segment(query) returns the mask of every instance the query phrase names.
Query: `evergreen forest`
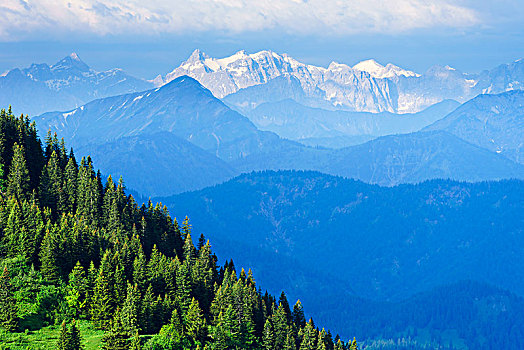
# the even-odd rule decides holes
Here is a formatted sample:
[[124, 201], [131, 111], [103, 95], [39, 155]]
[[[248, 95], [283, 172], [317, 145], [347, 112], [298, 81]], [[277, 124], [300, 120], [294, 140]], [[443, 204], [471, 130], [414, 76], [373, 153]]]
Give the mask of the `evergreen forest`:
[[[126, 193], [123, 179], [103, 178], [90, 157], [76, 158], [72, 149], [68, 150], [63, 139], [48, 133], [43, 142], [39, 139], [36, 125], [26, 116], [15, 117], [10, 108], [0, 112], [0, 349], [194, 349], [357, 350], [356, 340], [346, 342], [306, 318], [300, 300], [291, 306], [284, 292], [277, 297], [262, 291], [250, 270], [237, 269], [231, 259], [221, 267], [209, 241], [201, 234], [195, 247], [188, 217], [180, 223], [169, 215], [167, 208], [160, 203], [140, 203]], [[50, 334], [37, 343], [28, 341], [33, 334]], [[89, 342], [83, 330], [95, 335]], [[142, 174], [149, 178], [156, 174]]]

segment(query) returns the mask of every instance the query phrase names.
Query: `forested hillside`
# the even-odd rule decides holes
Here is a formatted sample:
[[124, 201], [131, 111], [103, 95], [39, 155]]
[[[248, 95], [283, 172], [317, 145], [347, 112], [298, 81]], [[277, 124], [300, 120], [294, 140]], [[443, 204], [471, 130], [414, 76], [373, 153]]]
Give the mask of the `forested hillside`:
[[104, 182], [89, 157], [77, 161], [72, 150], [68, 151], [56, 135], [48, 134], [43, 145], [37, 136], [36, 125], [23, 116], [17, 118], [9, 111], [1, 110], [0, 117], [0, 242], [1, 253], [0, 302], [1, 348], [11, 349], [26, 348], [29, 337], [45, 329], [51, 336], [38, 343], [29, 344], [30, 348], [61, 349], [98, 348], [100, 341], [91, 339], [87, 345], [80, 329], [90, 327], [100, 334], [103, 349], [285, 349], [292, 350], [357, 349], [356, 340], [345, 343], [310, 320], [306, 321], [300, 300], [291, 308], [283, 291], [278, 299], [261, 291], [250, 271], [237, 270], [231, 261], [220, 267], [208, 241], [201, 235], [195, 248], [191, 235], [191, 225], [187, 218], [180, 225], [170, 217], [166, 207], [159, 204], [140, 205], [126, 192], [123, 180], [115, 181], [110, 177]]
[[[221, 256], [235, 256], [237, 262], [252, 267], [261, 283], [271, 291], [277, 292], [283, 285], [289, 296], [299, 296], [321, 323], [337, 330], [343, 337], [358, 334], [363, 346], [373, 339], [393, 339], [427, 335], [417, 341], [424, 346], [433, 336], [433, 342], [447, 347], [452, 342], [454, 348], [462, 349], [464, 342], [469, 349], [522, 349], [521, 337], [524, 333], [523, 299], [524, 241], [524, 181], [512, 180], [471, 183], [443, 180], [434, 180], [421, 183], [384, 187], [315, 172], [289, 171], [266, 171], [244, 174], [221, 185], [168, 198], [162, 200], [176, 216], [190, 215], [195, 230], [206, 232], [213, 239], [215, 251]], [[466, 280], [483, 283], [459, 283]]]

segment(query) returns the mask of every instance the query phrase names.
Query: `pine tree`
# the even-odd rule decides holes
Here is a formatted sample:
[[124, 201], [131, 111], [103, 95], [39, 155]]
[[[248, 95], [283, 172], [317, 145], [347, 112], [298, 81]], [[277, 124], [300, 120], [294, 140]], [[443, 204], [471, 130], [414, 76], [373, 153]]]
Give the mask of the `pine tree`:
[[155, 300], [151, 283], [146, 290], [141, 303], [141, 311], [139, 319], [140, 321], [140, 327], [143, 332], [147, 334], [153, 333], [154, 326], [155, 322], [154, 318], [155, 318], [154, 312], [155, 310]]
[[125, 330], [121, 322], [121, 318], [118, 311], [115, 318], [111, 320], [108, 331], [104, 335], [102, 342], [103, 344], [102, 349], [107, 350], [128, 350], [130, 347], [129, 333]]
[[202, 311], [199, 306], [197, 301], [193, 298], [189, 307], [187, 314], [185, 315], [184, 322], [185, 333], [192, 339], [193, 343], [202, 343], [206, 335], [205, 332], [205, 321]]
[[358, 350], [359, 348], [356, 340], [354, 337], [353, 341], [350, 341], [349, 348], [347, 349], [352, 350]]
[[7, 194], [14, 196], [20, 200], [27, 199], [29, 198], [30, 180], [24, 152], [24, 148], [15, 143], [13, 150], [13, 156], [11, 164], [9, 171], [8, 177]]
[[77, 177], [78, 173], [78, 169], [75, 158], [71, 150], [71, 154], [67, 164], [64, 172], [65, 178], [64, 190], [66, 199], [66, 208], [64, 208], [64, 211], [72, 213], [75, 211], [76, 205], [76, 191], [78, 179]]
[[272, 317], [274, 330], [274, 349], [278, 350], [283, 349], [286, 339], [287, 331], [288, 329], [286, 312], [285, 308], [281, 302], [276, 312], [274, 312]]
[[263, 348], [267, 350], [273, 350], [275, 345], [275, 340], [273, 326], [270, 320], [268, 319], [267, 319], [264, 325], [263, 335], [262, 342]]
[[87, 306], [87, 295], [88, 283], [86, 275], [84, 269], [78, 261], [70, 274], [69, 273], [68, 283], [66, 289], [66, 300], [68, 304], [70, 312], [72, 317], [78, 317], [82, 315], [85, 315]]
[[67, 326], [65, 321], [63, 321], [60, 328], [60, 333], [58, 341], [56, 345], [56, 349], [59, 350], [69, 350], [69, 346], [68, 331]]
[[179, 308], [183, 314], [186, 314], [188, 309], [191, 302], [191, 296], [190, 298], [191, 290], [191, 286], [190, 275], [188, 266], [188, 262], [184, 262], [177, 271], [176, 278], [177, 285], [176, 296], [176, 302]]
[[292, 321], [290, 306], [287, 299], [286, 294], [282, 291], [280, 296], [278, 304], [279, 304], [279, 308], [282, 308], [285, 315], [288, 323]]
[[291, 330], [292, 329], [289, 329], [286, 335], [286, 338], [284, 346], [284, 350], [296, 350], [296, 345], [295, 338]]
[[80, 331], [77, 326], [75, 320], [73, 320], [71, 324], [71, 325], [67, 331], [67, 345], [68, 345], [67, 349], [70, 350], [78, 350], [83, 349], [82, 344], [82, 340], [81, 336]]
[[123, 326], [128, 333], [133, 333], [139, 330], [139, 322], [140, 300], [140, 294], [137, 285], [132, 286], [131, 284], [128, 284], [126, 298], [123, 304], [121, 313], [121, 317]]
[[302, 328], [306, 325], [306, 320], [304, 314], [303, 308], [301, 303], [298, 299], [293, 308], [292, 316], [292, 320], [295, 325]]
[[306, 325], [303, 331], [303, 336], [302, 341], [300, 345], [300, 350], [316, 350], [316, 344], [317, 332], [315, 328], [312, 320], [310, 318], [310, 321], [306, 323]]
[[319, 332], [318, 337], [317, 345], [316, 349], [319, 350], [327, 350], [328, 348], [328, 343], [327, 334], [325, 330], [323, 329]]
[[113, 289], [113, 274], [111, 270], [109, 257], [110, 253], [107, 250], [103, 258], [95, 281], [92, 303], [91, 314], [92, 320], [96, 323], [98, 327], [105, 328], [109, 325], [109, 321], [113, 318], [113, 314], [115, 309], [115, 305]]
[[7, 268], [4, 268], [2, 275], [0, 277], [0, 324], [6, 331], [12, 332], [16, 330], [18, 326], [17, 308], [16, 301], [13, 295], [13, 289], [10, 278]]
[[56, 225], [48, 225], [46, 228], [46, 233], [44, 239], [42, 243], [40, 252], [41, 270], [46, 280], [52, 283], [56, 283], [60, 279], [61, 273], [60, 265], [59, 263], [60, 257], [59, 240], [56, 233], [57, 229]]

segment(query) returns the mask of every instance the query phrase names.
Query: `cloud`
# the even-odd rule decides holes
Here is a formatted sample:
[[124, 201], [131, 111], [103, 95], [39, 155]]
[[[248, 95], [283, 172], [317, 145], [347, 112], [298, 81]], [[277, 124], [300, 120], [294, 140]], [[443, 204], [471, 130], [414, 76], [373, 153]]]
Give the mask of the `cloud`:
[[83, 33], [99, 35], [143, 34], [152, 33], [173, 33], [219, 31], [234, 33], [268, 30], [281, 30], [288, 33], [341, 35], [363, 33], [401, 33], [423, 28], [443, 27], [448, 28], [466, 28], [479, 24], [479, 15], [474, 9], [462, 5], [455, 0], [276, 0], [92, 0], [3, 0], [0, 6], [0, 40], [9, 41], [46, 33], [50, 35], [65, 35], [69, 33]]

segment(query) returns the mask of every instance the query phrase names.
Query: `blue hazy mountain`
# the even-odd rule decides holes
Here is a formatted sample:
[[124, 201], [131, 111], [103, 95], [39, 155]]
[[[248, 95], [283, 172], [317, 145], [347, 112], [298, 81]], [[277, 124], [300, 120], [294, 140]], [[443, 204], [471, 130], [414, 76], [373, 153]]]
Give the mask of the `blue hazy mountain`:
[[520, 163], [524, 163], [524, 157], [523, 153], [524, 147], [524, 91], [510, 91], [499, 94], [481, 95], [467, 102], [442, 119], [429, 126], [424, 130], [444, 130], [471, 143], [492, 151], [503, 154], [508, 158]]
[[130, 76], [120, 69], [113, 69], [101, 72], [95, 71], [82, 61], [77, 54], [73, 53], [52, 65], [44, 64], [33, 64], [29, 67], [23, 69], [15, 68], [0, 76], [0, 106], [12, 105], [15, 110], [31, 115], [36, 115], [47, 111], [71, 109], [84, 104], [94, 99], [131, 92], [145, 90], [152, 87], [152, 83]]
[[[324, 323], [338, 325], [341, 332], [365, 334], [365, 339], [411, 337], [415, 327], [421, 337], [439, 333], [444, 345], [450, 344], [445, 337], [468, 339], [470, 347], [481, 329], [492, 327], [498, 332], [513, 332], [509, 326], [515, 319], [522, 319], [524, 255], [522, 231], [524, 224], [524, 182], [515, 180], [495, 182], [465, 183], [443, 180], [434, 180], [415, 185], [383, 187], [312, 172], [266, 172], [243, 175], [218, 186], [161, 199], [176, 217], [190, 216], [195, 232], [203, 232], [211, 241], [219, 257], [234, 256], [237, 268], [251, 266], [260, 282], [274, 292], [284, 289], [293, 297], [299, 293], [311, 313]], [[443, 287], [466, 280], [478, 281], [507, 290], [512, 293], [468, 283], [453, 287]], [[504, 348], [518, 349], [518, 341], [508, 335], [512, 345]], [[524, 334], [524, 328], [517, 325], [516, 334]], [[354, 320], [353, 314], [363, 314], [362, 319]], [[293, 274], [297, 268], [308, 273]], [[328, 295], [327, 301], [318, 295]]]
[[96, 161], [96, 166], [104, 170], [104, 174], [111, 174], [116, 180], [120, 175], [125, 179], [127, 188], [140, 190], [139, 195], [159, 196], [168, 193], [178, 193], [190, 190], [200, 189], [229, 179], [237, 174], [227, 163], [187, 141], [167, 132], [158, 132], [158, 133], [126, 137], [100, 144], [88, 145], [76, 149], [77, 154], [90, 154]]
[[51, 129], [57, 131], [76, 147], [88, 144], [99, 144], [129, 136], [147, 135], [164, 131], [171, 133], [227, 161], [247, 156], [260, 151], [272, 151], [275, 144], [295, 145], [290, 141], [282, 140], [273, 133], [259, 131], [247, 118], [229, 108], [195, 80], [188, 77], [180, 77], [159, 88], [141, 92], [122, 95], [96, 100], [78, 108], [65, 112], [49, 112], [35, 118], [41, 130]]
[[[166, 195], [203, 187], [221, 182], [238, 174], [235, 169], [225, 163], [256, 153], [286, 154], [295, 149], [305, 147], [297, 143], [282, 139], [273, 133], [260, 131], [245, 117], [230, 109], [192, 78], [181, 77], [157, 89], [99, 99], [67, 112], [50, 112], [34, 118], [42, 135], [49, 129], [63, 136], [68, 143], [85, 154], [96, 154], [98, 165], [104, 173], [124, 174], [130, 188], [144, 194]], [[165, 183], [150, 183], [142, 176], [153, 168], [168, 176]], [[185, 167], [185, 175], [176, 176], [177, 166]], [[137, 154], [142, 156], [136, 161]]]
[[[229, 172], [217, 171], [218, 176], [214, 176], [207, 170], [199, 171], [198, 162], [192, 163], [201, 180], [186, 188], [174, 178], [170, 186], [156, 186], [160, 193], [150, 187], [142, 188], [145, 183], [136, 182], [138, 192], [167, 195], [218, 183], [235, 174], [254, 170], [279, 169], [314, 170], [354, 178], [383, 185], [394, 185], [400, 183], [413, 183], [434, 178], [448, 178], [471, 181], [524, 177], [523, 166], [495, 153], [476, 146], [448, 133], [440, 131], [384, 136], [360, 145], [334, 150], [310, 147], [282, 138], [270, 131], [261, 131], [247, 118], [228, 107], [195, 80], [188, 77], [180, 77], [159, 88], [95, 100], [78, 108], [64, 112], [50, 112], [34, 118], [43, 134], [48, 128], [63, 135], [69, 144], [87, 153], [95, 153], [103, 171], [107, 173], [102, 165], [110, 166], [112, 172], [122, 173], [119, 167], [141, 174], [148, 169], [148, 162], [156, 162], [155, 157], [151, 157], [140, 163], [142, 168], [132, 169], [127, 165], [134, 155], [128, 152], [126, 157], [115, 157], [109, 153], [100, 151], [103, 144], [111, 143], [110, 149], [124, 150], [114, 145], [122, 138], [133, 137], [137, 140], [148, 135], [156, 134], [165, 136], [172, 134], [217, 158], [209, 164], [219, 164], [228, 163]], [[423, 125], [436, 116], [432, 111], [404, 117], [413, 119], [405, 125]], [[385, 132], [400, 128], [393, 121], [374, 128]], [[455, 103], [449, 102], [433, 107], [438, 111], [452, 108]], [[135, 178], [135, 174], [127, 174], [126, 178]], [[180, 149], [192, 153], [187, 146]], [[357, 132], [357, 137], [368, 137]], [[203, 180], [207, 173], [210, 179]], [[173, 156], [178, 160], [179, 154]]]
[[[522, 349], [524, 345], [522, 338], [524, 334], [524, 299], [510, 292], [487, 284], [470, 281], [463, 281], [452, 284], [440, 286], [398, 302], [373, 302], [364, 299], [349, 297], [331, 301], [327, 312], [319, 311], [329, 318], [329, 313], [343, 305], [350, 311], [346, 314], [345, 319], [351, 318], [351, 322], [344, 321], [344, 317], [338, 320], [338, 324], [345, 324], [347, 333], [363, 335], [363, 348], [371, 350], [388, 350], [459, 349]], [[482, 336], [489, 333], [489, 337]]]
[[244, 113], [259, 129], [271, 131], [282, 137], [298, 141], [313, 146], [340, 148], [364, 142], [380, 136], [416, 132], [440, 119], [441, 119], [460, 105], [457, 101], [445, 100], [430, 107], [421, 112], [410, 114], [396, 114], [387, 112], [377, 113], [341, 111], [335, 111], [304, 106], [293, 99], [280, 100], [282, 101], [264, 103]]
[[[245, 174], [221, 185], [164, 199], [177, 217], [190, 216], [197, 231], [204, 232], [214, 243], [218, 253], [236, 257], [242, 265], [264, 270], [265, 259], [259, 259], [251, 253], [231, 252], [239, 240], [260, 249], [261, 255], [266, 250], [285, 256], [291, 256], [310, 268], [338, 276], [347, 281], [358, 295], [381, 299], [398, 299], [445, 283], [468, 279], [484, 281], [524, 295], [524, 280], [515, 276], [524, 266], [524, 257], [521, 233], [524, 226], [524, 218], [521, 214], [524, 206], [524, 182], [516, 180], [494, 182], [464, 183], [445, 180], [434, 180], [415, 185], [383, 187], [312, 172], [283, 171]], [[236, 213], [225, 219], [226, 213]], [[505, 254], [486, 254], [491, 251]]]
[[242, 172], [248, 172], [252, 170], [315, 170], [334, 175], [357, 179], [365, 182], [388, 186], [404, 183], [415, 183], [430, 179], [438, 178], [471, 181], [494, 180], [508, 178], [524, 178], [524, 166], [514, 162], [499, 154], [476, 146], [448, 133], [440, 131], [418, 132], [409, 134], [384, 136], [362, 144], [341, 149], [333, 150], [307, 148], [291, 150], [284, 154], [258, 153], [230, 163], [233, 167]]

